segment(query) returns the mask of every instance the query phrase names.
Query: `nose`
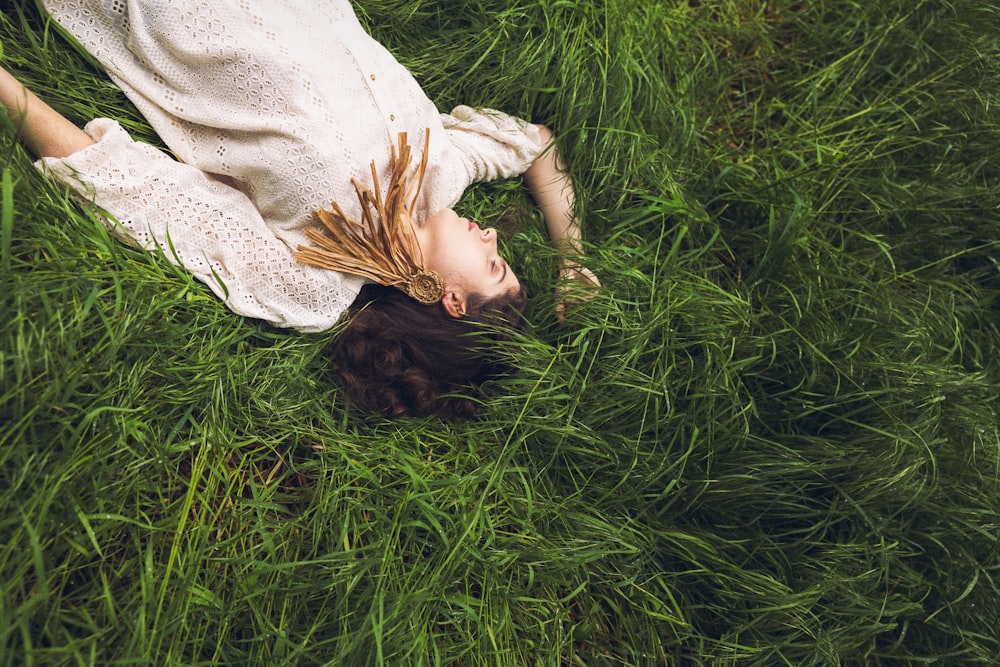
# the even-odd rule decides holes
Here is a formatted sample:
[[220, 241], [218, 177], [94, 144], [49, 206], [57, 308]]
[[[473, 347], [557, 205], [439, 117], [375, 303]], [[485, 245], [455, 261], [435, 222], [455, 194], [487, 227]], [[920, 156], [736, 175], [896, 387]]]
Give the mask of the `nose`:
[[493, 228], [484, 228], [481, 233], [481, 237], [482, 241], [488, 243], [495, 240], [497, 236], [497, 231]]

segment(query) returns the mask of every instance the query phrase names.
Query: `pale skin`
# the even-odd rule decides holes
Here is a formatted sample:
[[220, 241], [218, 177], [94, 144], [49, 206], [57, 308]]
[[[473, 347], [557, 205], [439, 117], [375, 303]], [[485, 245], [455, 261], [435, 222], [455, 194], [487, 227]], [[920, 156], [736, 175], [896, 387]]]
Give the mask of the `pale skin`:
[[[579, 224], [575, 214], [575, 193], [572, 182], [554, 142], [553, 134], [546, 126], [539, 126], [545, 143], [548, 147], [532, 164], [523, 175], [524, 181], [542, 212], [550, 239], [563, 254], [560, 264], [560, 277], [563, 281], [572, 280], [581, 284], [591, 293], [600, 286], [600, 282], [590, 270], [580, 264], [583, 254]], [[557, 307], [557, 315], [562, 322], [566, 300], [561, 300]]]
[[[496, 229], [481, 229], [476, 223], [460, 216], [450, 208], [432, 215], [423, 226], [415, 230], [425, 264], [440, 273], [445, 281], [445, 295], [442, 302], [447, 312], [455, 318], [465, 314], [469, 292], [474, 292], [487, 297], [497, 296], [517, 287], [518, 281], [505, 260], [498, 254]], [[554, 142], [553, 134], [546, 126], [537, 126], [546, 148], [523, 175], [524, 181], [542, 212], [550, 238], [563, 255], [559, 271], [563, 287], [570, 281], [576, 281], [592, 291], [601, 285], [595, 275], [578, 261], [583, 255], [578, 222], [574, 214], [575, 196], [572, 182], [566, 171]], [[557, 305], [557, 316], [563, 320], [565, 299]]]
[[19, 138], [31, 152], [38, 156], [63, 158], [94, 143], [88, 135], [40, 99], [25, 87], [6, 70], [0, 67], [0, 102], [21, 129]]
[[[439, 272], [445, 280], [445, 294], [441, 302], [450, 316], [459, 317], [465, 314], [470, 293], [495, 296], [516, 288], [518, 280], [507, 263], [498, 253], [496, 229], [481, 229], [477, 224], [459, 216], [450, 208], [431, 216], [423, 226], [415, 230], [427, 267]], [[550, 238], [564, 256], [560, 268], [561, 279], [577, 281], [593, 290], [601, 286], [596, 277], [577, 260], [582, 256], [579, 225], [574, 213], [575, 201], [573, 186], [553, 141], [552, 133], [547, 127], [539, 126], [543, 140], [548, 146], [523, 175], [524, 181], [543, 214]], [[87, 134], [32, 93], [5, 69], [0, 66], [0, 103], [20, 129], [19, 139], [35, 156], [63, 158], [95, 143]], [[562, 321], [564, 305], [561, 301], [557, 308], [557, 315]]]

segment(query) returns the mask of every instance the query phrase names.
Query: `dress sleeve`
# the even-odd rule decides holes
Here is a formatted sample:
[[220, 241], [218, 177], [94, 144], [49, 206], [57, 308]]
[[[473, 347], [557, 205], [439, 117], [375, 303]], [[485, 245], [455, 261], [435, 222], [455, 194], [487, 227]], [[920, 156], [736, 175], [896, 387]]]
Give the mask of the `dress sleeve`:
[[476, 109], [464, 105], [456, 107], [450, 114], [441, 114], [443, 124], [453, 146], [464, 156], [466, 168], [471, 182], [485, 181], [509, 178], [522, 174], [545, 148], [538, 126], [496, 110], [486, 108]]
[[235, 313], [269, 322], [276, 326], [310, 332], [329, 330], [354, 299], [363, 283], [361, 278], [302, 264], [294, 259], [294, 249], [275, 236], [245, 193], [191, 166], [175, 160], [150, 145], [132, 140], [116, 121], [97, 118], [84, 129], [97, 142], [64, 159], [44, 158], [36, 163], [42, 171], [69, 186], [84, 203], [115, 219], [104, 219], [110, 230], [129, 244], [164, 255], [171, 262], [185, 268], [203, 282]]

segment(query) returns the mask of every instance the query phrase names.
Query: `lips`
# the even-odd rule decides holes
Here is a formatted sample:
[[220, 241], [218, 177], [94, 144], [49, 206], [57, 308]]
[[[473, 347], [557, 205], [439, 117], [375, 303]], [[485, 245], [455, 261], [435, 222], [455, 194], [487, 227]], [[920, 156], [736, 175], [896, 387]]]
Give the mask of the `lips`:
[[472, 221], [468, 221], [468, 231], [471, 231], [478, 226]]

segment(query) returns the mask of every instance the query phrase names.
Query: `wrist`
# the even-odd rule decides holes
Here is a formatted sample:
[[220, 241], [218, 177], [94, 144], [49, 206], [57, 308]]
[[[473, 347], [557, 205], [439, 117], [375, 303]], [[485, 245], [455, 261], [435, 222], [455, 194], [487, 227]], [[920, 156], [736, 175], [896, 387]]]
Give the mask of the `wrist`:
[[562, 238], [555, 240], [553, 245], [561, 254], [561, 261], [565, 263], [567, 262], [575, 264], [578, 263], [578, 259], [584, 255], [584, 252], [579, 238]]
[[581, 267], [581, 263], [584, 257], [584, 253], [582, 249], [578, 244], [571, 247], [562, 247], [558, 248], [561, 253], [558, 260], [560, 269], [573, 269]]

